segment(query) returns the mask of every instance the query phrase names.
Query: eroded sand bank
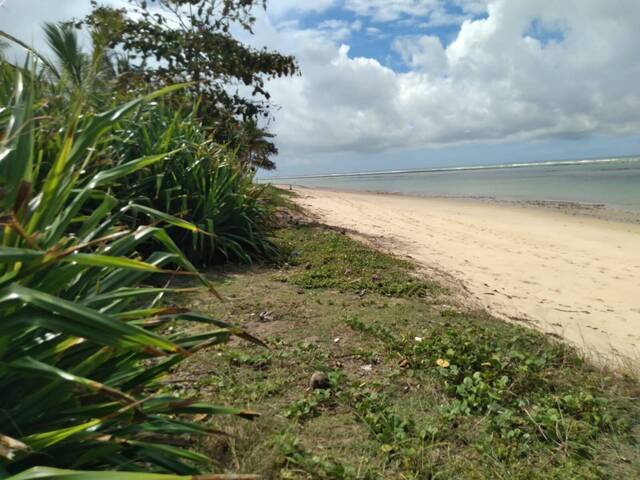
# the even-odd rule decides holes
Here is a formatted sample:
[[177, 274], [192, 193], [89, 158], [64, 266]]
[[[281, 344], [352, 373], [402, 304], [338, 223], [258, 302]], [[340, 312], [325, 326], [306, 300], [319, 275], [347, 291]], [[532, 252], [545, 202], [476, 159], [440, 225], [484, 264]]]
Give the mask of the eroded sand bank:
[[318, 215], [327, 224], [346, 228], [387, 240], [397, 254], [410, 256], [423, 265], [449, 273], [461, 281], [473, 299], [496, 315], [533, 324], [542, 331], [559, 335], [590, 352], [609, 358], [613, 352], [619, 357], [640, 360], [640, 226], [591, 218], [571, 216], [541, 209], [504, 206], [464, 200], [423, 198], [298, 188], [299, 203]]

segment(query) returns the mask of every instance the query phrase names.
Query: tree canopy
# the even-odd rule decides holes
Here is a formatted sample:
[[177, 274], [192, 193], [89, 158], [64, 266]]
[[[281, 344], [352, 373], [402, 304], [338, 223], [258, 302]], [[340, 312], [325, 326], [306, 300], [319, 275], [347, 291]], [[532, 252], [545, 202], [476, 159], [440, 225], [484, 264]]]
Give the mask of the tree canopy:
[[153, 87], [182, 82], [193, 82], [192, 92], [199, 96], [205, 114], [218, 118], [222, 113], [249, 119], [262, 115], [269, 116], [269, 94], [265, 89], [265, 82], [271, 78], [294, 75], [299, 71], [294, 57], [268, 50], [253, 48], [237, 40], [233, 35], [243, 30], [251, 33], [256, 19], [254, 15], [256, 8], [266, 8], [266, 0], [128, 0], [130, 5], [124, 8], [101, 6], [94, 0], [92, 13], [83, 22], [91, 27], [95, 41], [104, 42], [110, 50], [118, 56], [121, 69], [121, 79], [129, 84], [142, 82]]

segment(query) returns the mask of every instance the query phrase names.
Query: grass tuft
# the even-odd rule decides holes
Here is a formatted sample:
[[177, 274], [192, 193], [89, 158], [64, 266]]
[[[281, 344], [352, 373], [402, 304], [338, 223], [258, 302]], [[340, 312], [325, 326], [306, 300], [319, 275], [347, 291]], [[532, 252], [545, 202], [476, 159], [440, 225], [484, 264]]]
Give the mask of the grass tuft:
[[283, 259], [292, 266], [301, 267], [291, 277], [291, 281], [297, 286], [308, 289], [321, 289], [332, 288], [344, 293], [353, 292], [361, 294], [374, 293], [397, 298], [432, 296], [442, 292], [442, 288], [434, 283], [425, 281], [409, 274], [414, 269], [410, 263], [373, 250], [362, 244], [354, 241], [344, 234], [324, 227], [309, 225], [303, 225], [281, 231], [277, 237], [278, 245], [283, 253]]

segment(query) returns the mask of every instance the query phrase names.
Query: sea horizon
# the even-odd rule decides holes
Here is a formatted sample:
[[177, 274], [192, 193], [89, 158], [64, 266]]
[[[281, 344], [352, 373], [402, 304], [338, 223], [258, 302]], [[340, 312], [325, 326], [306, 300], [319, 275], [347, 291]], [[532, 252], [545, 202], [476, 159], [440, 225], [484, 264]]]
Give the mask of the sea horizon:
[[332, 188], [344, 190], [403, 194], [431, 197], [486, 198], [494, 200], [567, 202], [600, 205], [612, 210], [640, 212], [640, 155], [632, 156], [551, 161], [506, 163], [482, 165], [470, 165], [417, 169], [343, 173], [281, 177], [259, 180], [266, 183], [285, 184], [309, 187]]
[[636, 162], [640, 162], [640, 152], [632, 155], [596, 157], [555, 160], [546, 160], [526, 162], [506, 162], [500, 163], [456, 165], [433, 167], [426, 167], [386, 170], [381, 170], [323, 173], [319, 173], [296, 175], [290, 175], [258, 178], [258, 181], [271, 183], [275, 180], [304, 179], [315, 178], [329, 178], [349, 176], [363, 176], [386, 175], [413, 173], [446, 172], [451, 171], [483, 170], [509, 168], [521, 168], [543, 166], [564, 166], [605, 163], [611, 163], [629, 161]]

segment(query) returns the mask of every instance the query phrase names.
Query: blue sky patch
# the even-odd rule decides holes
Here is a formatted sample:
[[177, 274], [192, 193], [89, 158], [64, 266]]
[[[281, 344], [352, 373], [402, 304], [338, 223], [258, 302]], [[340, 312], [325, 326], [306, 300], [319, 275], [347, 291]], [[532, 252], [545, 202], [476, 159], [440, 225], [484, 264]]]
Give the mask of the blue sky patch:
[[474, 20], [486, 17], [485, 13], [477, 15], [471, 15], [456, 4], [447, 2], [437, 16], [433, 11], [423, 16], [415, 17], [403, 14], [394, 20], [384, 21], [365, 15], [359, 15], [347, 8], [342, 4], [331, 7], [321, 12], [310, 12], [296, 17], [296, 21], [300, 29], [321, 29], [343, 33], [344, 28], [349, 28], [349, 35], [343, 38], [336, 34], [336, 43], [343, 43], [351, 46], [349, 56], [372, 58], [397, 72], [401, 73], [409, 71], [410, 67], [406, 65], [399, 53], [394, 50], [393, 44], [396, 39], [406, 37], [417, 37], [426, 35], [437, 36], [445, 48], [455, 40], [460, 30], [460, 25], [465, 18]]
[[539, 41], [544, 48], [551, 43], [561, 44], [565, 39], [566, 33], [566, 27], [558, 22], [550, 23], [552, 22], [545, 22], [538, 18], [532, 21], [525, 32], [525, 36], [533, 38]]

